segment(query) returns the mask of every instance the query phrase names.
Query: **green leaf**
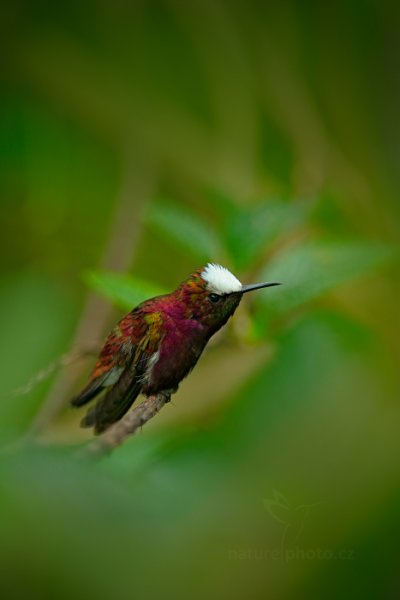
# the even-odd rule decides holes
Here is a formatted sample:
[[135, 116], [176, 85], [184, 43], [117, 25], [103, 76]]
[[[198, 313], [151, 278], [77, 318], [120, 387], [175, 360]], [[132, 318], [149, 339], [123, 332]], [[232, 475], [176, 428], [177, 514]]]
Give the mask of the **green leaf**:
[[293, 309], [320, 296], [339, 285], [362, 276], [387, 263], [395, 257], [396, 251], [394, 247], [384, 243], [375, 242], [325, 241], [313, 241], [305, 243], [301, 246], [292, 247], [278, 255], [264, 270], [261, 274], [261, 280], [278, 281], [285, 284], [274, 293], [258, 294], [257, 301], [266, 305], [274, 312], [282, 312]]
[[276, 200], [272, 200], [245, 211], [237, 211], [228, 221], [226, 231], [226, 242], [236, 267], [240, 269], [246, 269], [265, 252], [268, 245], [279, 235], [302, 223], [304, 212], [302, 207]]
[[204, 195], [205, 200], [213, 210], [217, 213], [219, 217], [225, 219], [232, 216], [237, 214], [240, 210], [237, 203], [233, 198], [222, 190], [209, 187], [205, 190]]
[[91, 287], [110, 300], [117, 306], [123, 309], [132, 309], [146, 299], [152, 297], [166, 293], [166, 290], [154, 283], [135, 277], [128, 275], [116, 273], [99, 271], [89, 271], [84, 273], [84, 281]]
[[157, 203], [152, 206], [145, 220], [165, 239], [186, 252], [188, 252], [194, 257], [203, 261], [210, 260], [214, 260], [221, 255], [221, 247], [217, 235], [213, 229], [198, 216], [179, 207], [164, 203]]

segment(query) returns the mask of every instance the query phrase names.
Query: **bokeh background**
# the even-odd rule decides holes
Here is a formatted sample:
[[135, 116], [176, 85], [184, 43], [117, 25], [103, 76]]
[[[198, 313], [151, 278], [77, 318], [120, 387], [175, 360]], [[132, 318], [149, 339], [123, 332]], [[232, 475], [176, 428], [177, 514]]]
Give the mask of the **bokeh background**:
[[[336, 0], [332, 3], [207, 0], [26, 2], [15, 0], [1, 6], [0, 157], [1, 246], [0, 319], [1, 390], [0, 417], [0, 541], [2, 594], [10, 598], [238, 598], [399, 598], [400, 589], [399, 307], [399, 17], [396, 2]], [[80, 414], [68, 409], [68, 398], [80, 388], [93, 363], [92, 353], [115, 321], [141, 299], [173, 287], [208, 259], [227, 265], [245, 282], [276, 278], [285, 285], [248, 297], [229, 325], [215, 340], [171, 403], [137, 435], [109, 456], [93, 463], [75, 453], [91, 436], [79, 428]]]

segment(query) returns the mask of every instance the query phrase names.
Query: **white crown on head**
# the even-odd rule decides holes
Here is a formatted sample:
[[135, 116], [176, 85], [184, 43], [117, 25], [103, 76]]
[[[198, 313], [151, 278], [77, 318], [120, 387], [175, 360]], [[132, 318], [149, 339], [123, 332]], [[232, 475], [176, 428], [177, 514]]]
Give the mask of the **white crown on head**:
[[241, 282], [226, 268], [213, 263], [208, 263], [201, 274], [202, 279], [207, 282], [207, 289], [212, 292], [221, 295], [228, 294], [234, 292], [239, 292], [242, 288]]

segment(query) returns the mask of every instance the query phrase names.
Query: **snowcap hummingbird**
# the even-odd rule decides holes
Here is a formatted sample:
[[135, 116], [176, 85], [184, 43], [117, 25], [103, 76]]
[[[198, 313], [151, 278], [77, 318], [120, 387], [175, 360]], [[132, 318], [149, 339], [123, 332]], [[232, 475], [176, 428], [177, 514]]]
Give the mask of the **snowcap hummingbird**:
[[219, 330], [233, 314], [241, 301], [243, 294], [253, 290], [279, 285], [279, 283], [263, 283], [244, 285], [227, 269], [219, 265], [210, 263], [194, 272], [171, 293], [146, 300], [121, 319], [109, 335], [100, 353], [87, 386], [70, 403], [77, 408], [87, 403], [105, 389], [104, 394], [88, 412], [81, 422], [82, 427], [93, 427], [96, 434], [102, 432], [124, 416], [140, 393], [148, 396], [163, 392], [168, 395], [177, 391], [180, 382], [194, 367], [211, 336]]

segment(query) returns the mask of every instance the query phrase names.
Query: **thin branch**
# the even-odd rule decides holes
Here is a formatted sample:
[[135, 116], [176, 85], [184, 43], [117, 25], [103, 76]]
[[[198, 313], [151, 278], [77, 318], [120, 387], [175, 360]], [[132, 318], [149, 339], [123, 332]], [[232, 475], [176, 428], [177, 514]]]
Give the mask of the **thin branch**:
[[[102, 268], [118, 271], [126, 271], [133, 260], [134, 253], [141, 233], [141, 222], [140, 215], [153, 190], [154, 179], [152, 167], [146, 156], [139, 158], [138, 154], [133, 155], [133, 149], [127, 149], [126, 154], [122, 184], [120, 193], [117, 199], [114, 221], [112, 225], [108, 242], [101, 262]], [[71, 394], [71, 389], [83, 373], [82, 364], [74, 363], [68, 374], [62, 370], [50, 390], [48, 395], [34, 419], [27, 433], [28, 436], [35, 436], [45, 429], [65, 404], [66, 400]], [[90, 291], [76, 330], [72, 346], [80, 348], [86, 344], [88, 338], [96, 337], [101, 338], [106, 329], [112, 307], [94, 292]]]
[[95, 358], [98, 354], [101, 347], [100, 343], [96, 343], [81, 349], [75, 349], [61, 355], [36, 373], [22, 386], [13, 390], [9, 395], [9, 397], [17, 397], [28, 394], [36, 388], [41, 383], [49, 378], [53, 373], [59, 369], [67, 367], [83, 359], [91, 356]]
[[107, 431], [87, 445], [84, 449], [79, 452], [79, 456], [88, 456], [97, 457], [108, 453], [121, 444], [158, 413], [164, 405], [170, 401], [170, 393], [165, 392], [145, 398], [142, 403], [128, 413], [119, 421], [110, 427]]

